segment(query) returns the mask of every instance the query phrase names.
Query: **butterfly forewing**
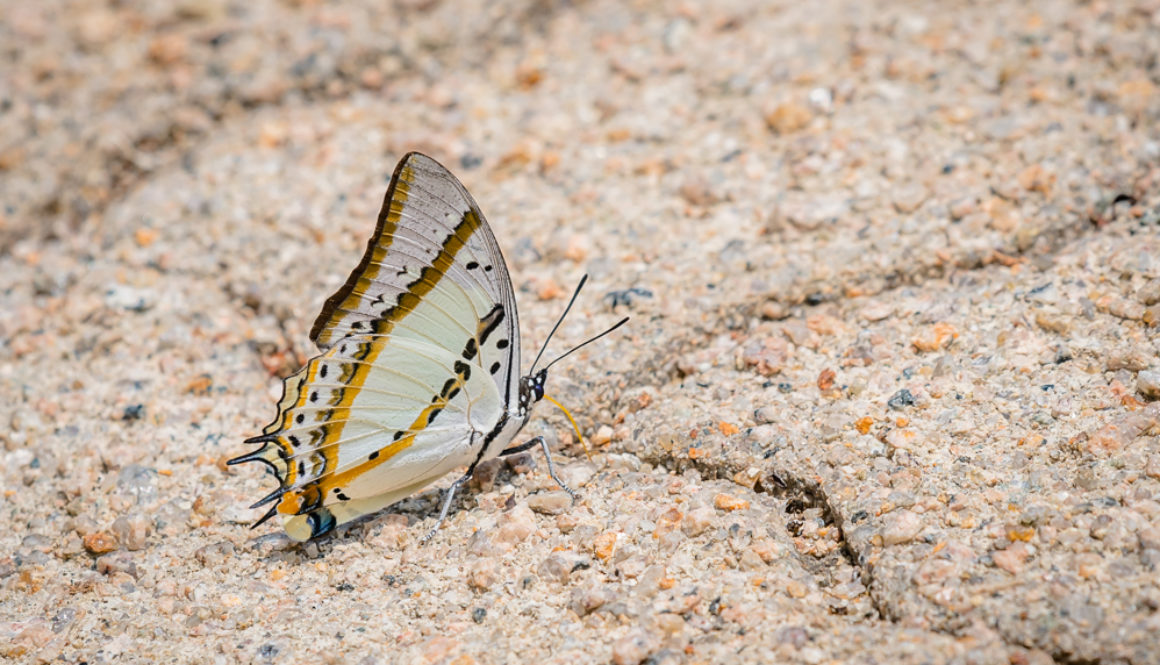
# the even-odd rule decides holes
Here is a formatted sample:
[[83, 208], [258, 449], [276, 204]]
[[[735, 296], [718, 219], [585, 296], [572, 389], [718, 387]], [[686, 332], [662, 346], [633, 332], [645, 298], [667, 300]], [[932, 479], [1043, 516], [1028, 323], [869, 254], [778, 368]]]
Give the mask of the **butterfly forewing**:
[[[479, 223], [444, 272], [451, 282], [473, 290], [481, 289], [489, 303], [501, 305], [503, 312], [502, 327], [507, 344], [499, 359], [503, 366], [505, 400], [514, 404], [519, 354], [518, 317], [509, 274], [500, 249], [477, 204], [456, 177], [436, 161], [419, 153], [410, 153], [400, 161], [392, 178], [376, 227], [362, 259], [343, 286], [328, 299], [312, 328], [311, 337], [321, 349], [326, 349], [348, 332], [360, 330], [397, 304], [425, 268], [437, 259], [448, 238], [453, 238], [466, 216], [473, 216]], [[487, 314], [490, 304], [480, 315]]]
[[393, 503], [481, 455], [485, 440], [495, 436], [518, 394], [519, 346], [517, 313], [508, 273], [498, 246], [479, 209], [458, 180], [434, 160], [412, 152], [396, 168], [375, 232], [361, 261], [342, 288], [328, 299], [310, 334], [323, 353], [286, 380], [277, 419], [250, 442], [263, 443], [262, 449], [233, 461], [259, 460], [272, 466], [282, 486], [258, 504], [274, 503], [267, 517], [281, 513], [288, 534], [299, 540], [317, 536], [346, 521]]

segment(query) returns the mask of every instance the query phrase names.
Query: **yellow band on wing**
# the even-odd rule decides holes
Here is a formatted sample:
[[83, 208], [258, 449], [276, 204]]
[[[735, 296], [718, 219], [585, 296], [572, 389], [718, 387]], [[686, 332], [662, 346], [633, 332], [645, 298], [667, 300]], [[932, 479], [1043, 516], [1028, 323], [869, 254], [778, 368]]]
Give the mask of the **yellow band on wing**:
[[544, 397], [561, 410], [566, 416], [573, 427], [577, 437], [584, 449], [586, 455], [591, 462], [592, 456], [576, 422], [571, 414], [560, 402], [545, 393]]

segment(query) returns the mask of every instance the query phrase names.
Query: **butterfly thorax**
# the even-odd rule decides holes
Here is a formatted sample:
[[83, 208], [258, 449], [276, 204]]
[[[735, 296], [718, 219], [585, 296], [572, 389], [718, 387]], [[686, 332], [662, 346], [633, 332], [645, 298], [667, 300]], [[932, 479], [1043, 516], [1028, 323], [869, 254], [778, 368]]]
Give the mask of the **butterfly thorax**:
[[482, 455], [486, 460], [496, 456], [512, 442], [530, 419], [535, 403], [543, 399], [546, 379], [546, 370], [541, 370], [535, 374], [527, 375], [520, 379], [519, 384], [518, 397], [515, 404], [510, 405], [510, 409], [501, 419], [497, 425], [494, 433], [485, 443], [486, 448], [482, 451]]

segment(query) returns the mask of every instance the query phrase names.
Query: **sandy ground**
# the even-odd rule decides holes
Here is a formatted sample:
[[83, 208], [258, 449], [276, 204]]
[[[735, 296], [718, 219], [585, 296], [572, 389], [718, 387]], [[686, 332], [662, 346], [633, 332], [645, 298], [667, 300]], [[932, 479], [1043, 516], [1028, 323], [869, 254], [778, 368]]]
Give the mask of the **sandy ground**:
[[[495, 663], [1160, 663], [1160, 74], [1160, 2], [1118, 2], [477, 2], [58, 2], [6, 5], [0, 38], [0, 479], [0, 655], [12, 662]], [[556, 367], [548, 388], [574, 411], [596, 454], [588, 461], [561, 416], [543, 405], [528, 434], [546, 434], [582, 500], [572, 507], [554, 488], [538, 453], [486, 466], [432, 543], [419, 544], [438, 511], [434, 488], [306, 546], [290, 542], [273, 523], [252, 531], [250, 503], [274, 486], [260, 469], [223, 466], [272, 416], [282, 377], [311, 356], [307, 330], [322, 303], [358, 260], [395, 161], [411, 148], [429, 153], [456, 171], [480, 202], [507, 254], [521, 303], [526, 348], [536, 349], [581, 274], [592, 280], [557, 342], [562, 349], [628, 313], [631, 326]]]

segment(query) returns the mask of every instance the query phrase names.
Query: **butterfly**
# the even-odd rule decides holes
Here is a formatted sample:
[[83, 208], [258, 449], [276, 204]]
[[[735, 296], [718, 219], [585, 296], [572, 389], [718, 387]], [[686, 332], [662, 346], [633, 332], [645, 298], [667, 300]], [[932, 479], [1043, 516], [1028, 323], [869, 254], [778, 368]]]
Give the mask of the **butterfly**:
[[[520, 375], [520, 334], [514, 290], [502, 253], [476, 202], [453, 174], [430, 157], [414, 152], [405, 155], [394, 171], [374, 232], [361, 260], [343, 286], [326, 301], [309, 334], [321, 353], [285, 380], [276, 418], [258, 435], [245, 441], [262, 446], [227, 463], [260, 462], [270, 467], [280, 486], [251, 507], [271, 506], [254, 527], [280, 514], [287, 535], [299, 541], [320, 537], [344, 523], [379, 510], [413, 494], [457, 468], [467, 465], [467, 471], [447, 489], [432, 536], [446, 517], [455, 495], [482, 461], [540, 446], [546, 454], [550, 476], [575, 499], [575, 493], [559, 480], [543, 436], [509, 447], [529, 419], [533, 406], [543, 398], [548, 368], [565, 356], [623, 325], [628, 317], [537, 370], [543, 347], [526, 375]], [[564, 315], [576, 300], [586, 276], [574, 292]]]

